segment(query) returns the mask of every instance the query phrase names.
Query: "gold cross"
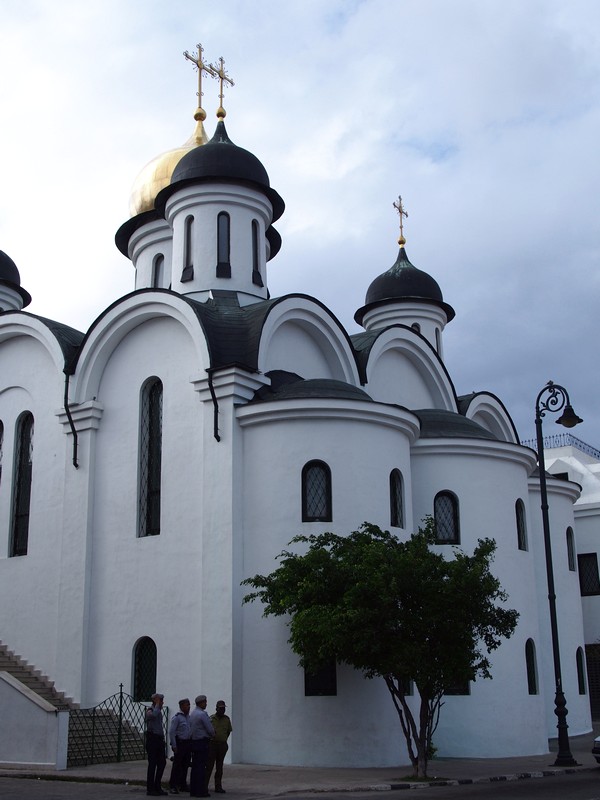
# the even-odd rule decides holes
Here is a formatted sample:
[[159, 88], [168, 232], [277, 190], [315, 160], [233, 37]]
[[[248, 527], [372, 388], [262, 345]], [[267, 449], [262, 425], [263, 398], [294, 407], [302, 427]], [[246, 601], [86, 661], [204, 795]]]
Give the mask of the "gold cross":
[[393, 207], [397, 210], [400, 220], [400, 236], [398, 242], [401, 246], [405, 244], [406, 240], [403, 234], [403, 217], [408, 217], [408, 214], [403, 206], [401, 195], [398, 196], [398, 201], [393, 203]]
[[203, 48], [201, 44], [197, 44], [198, 55], [191, 55], [188, 51], [184, 51], [185, 58], [192, 62], [198, 70], [198, 90], [197, 94], [198, 98], [198, 108], [195, 117], [197, 120], [202, 121], [206, 118], [206, 113], [202, 107], [202, 98], [203, 94], [202, 89], [202, 73], [205, 72], [213, 77], [217, 77], [212, 66], [204, 62], [202, 57], [203, 53]]
[[220, 101], [220, 105], [217, 111], [217, 117], [220, 119], [224, 119], [226, 112], [223, 106], [224, 98], [224, 82], [228, 83], [230, 86], [234, 86], [234, 82], [226, 73], [224, 67], [224, 60], [222, 56], [219, 59], [219, 68], [213, 64], [209, 65], [210, 67], [212, 76], [218, 78], [220, 82], [220, 90], [219, 95]]

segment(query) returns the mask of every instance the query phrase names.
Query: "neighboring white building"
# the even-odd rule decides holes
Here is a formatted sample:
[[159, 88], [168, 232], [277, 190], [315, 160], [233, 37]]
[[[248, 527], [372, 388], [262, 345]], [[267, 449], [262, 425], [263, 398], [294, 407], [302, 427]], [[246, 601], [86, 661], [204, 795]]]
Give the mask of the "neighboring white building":
[[[242, 606], [242, 579], [274, 569], [275, 557], [295, 534], [355, 530], [365, 519], [407, 537], [427, 514], [436, 514], [446, 550], [454, 543], [471, 552], [480, 537], [494, 537], [498, 547], [493, 570], [521, 615], [516, 633], [493, 654], [493, 680], [477, 680], [467, 695], [446, 697], [435, 742], [440, 755], [483, 757], [543, 753], [556, 729], [548, 607], [535, 452], [522, 446], [503, 402], [486, 392], [459, 397], [443, 361], [443, 331], [455, 315], [433, 277], [410, 264], [402, 241], [396, 261], [367, 287], [365, 303], [354, 316], [365, 331], [352, 336], [319, 300], [303, 294], [269, 297], [268, 263], [279, 251], [280, 238], [273, 226], [285, 208], [259, 159], [231, 142], [222, 119], [207, 144], [200, 121], [190, 143], [155, 160], [136, 183], [131, 219], [117, 232], [117, 245], [136, 267], [134, 291], [111, 304], [84, 334], [24, 310], [30, 299], [10, 258], [0, 253], [0, 603], [0, 640], [42, 670], [84, 707], [93, 705], [124, 686], [143, 698], [156, 685], [173, 707], [180, 696], [207, 693], [210, 702], [227, 698], [234, 722], [232, 761], [282, 764], [380, 766], [408, 763], [395, 712], [383, 681], [368, 681], [343, 665], [315, 695], [287, 644], [288, 630], [282, 619], [263, 619], [260, 604]], [[569, 567], [563, 532], [574, 525], [573, 506], [580, 494], [576, 483], [549, 478], [563, 671], [571, 735], [591, 730], [589, 696], [578, 692], [577, 654], [585, 647], [578, 574]]]
[[574, 507], [575, 529], [568, 527], [564, 531], [565, 541], [564, 545], [568, 548], [570, 568], [578, 572], [581, 589], [590, 699], [594, 718], [600, 717], [600, 581], [598, 563], [600, 548], [600, 451], [587, 444], [571, 434], [565, 433], [544, 437], [546, 469], [556, 477], [579, 484], [581, 488], [581, 494]]

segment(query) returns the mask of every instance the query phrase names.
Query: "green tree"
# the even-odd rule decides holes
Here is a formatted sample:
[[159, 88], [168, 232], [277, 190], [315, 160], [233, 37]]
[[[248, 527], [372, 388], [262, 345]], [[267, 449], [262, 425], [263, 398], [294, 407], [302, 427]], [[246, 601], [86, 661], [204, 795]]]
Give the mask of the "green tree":
[[[264, 616], [289, 615], [290, 643], [302, 666], [315, 673], [326, 662], [345, 663], [363, 672], [366, 678], [383, 677], [399, 716], [415, 776], [426, 777], [428, 760], [445, 690], [480, 677], [491, 678], [488, 654], [514, 633], [519, 613], [500, 606], [508, 598], [490, 569], [496, 543], [489, 539], [480, 539], [471, 557], [455, 547], [450, 559], [430, 548], [435, 542], [434, 520], [427, 518], [422, 528], [406, 542], [368, 522], [346, 537], [330, 533], [296, 537], [289, 543], [303, 546], [303, 555], [285, 550], [277, 557], [281, 565], [269, 575], [257, 575], [242, 582], [256, 590], [244, 597], [244, 603], [260, 600], [264, 605]], [[409, 679], [413, 680], [420, 698], [417, 715], [412, 712], [406, 695]]]

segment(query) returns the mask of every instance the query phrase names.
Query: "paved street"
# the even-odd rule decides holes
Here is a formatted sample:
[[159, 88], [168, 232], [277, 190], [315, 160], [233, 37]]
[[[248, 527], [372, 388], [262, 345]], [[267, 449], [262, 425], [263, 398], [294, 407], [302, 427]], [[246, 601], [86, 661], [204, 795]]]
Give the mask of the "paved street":
[[[600, 770], [589, 770], [570, 774], [511, 781], [486, 782], [457, 786], [435, 786], [381, 793], [377, 791], [355, 792], [283, 793], [279, 798], [289, 797], [295, 800], [315, 800], [316, 795], [325, 800], [406, 800], [417, 797], [421, 800], [600, 800]], [[75, 800], [82, 798], [93, 800], [113, 800], [118, 797], [124, 800], [140, 800], [146, 796], [144, 787], [136, 785], [93, 783], [0, 777], [0, 799], [8, 800]], [[229, 792], [230, 800], [259, 800], [259, 796], [236, 792]], [[188, 795], [181, 795], [184, 800]]]

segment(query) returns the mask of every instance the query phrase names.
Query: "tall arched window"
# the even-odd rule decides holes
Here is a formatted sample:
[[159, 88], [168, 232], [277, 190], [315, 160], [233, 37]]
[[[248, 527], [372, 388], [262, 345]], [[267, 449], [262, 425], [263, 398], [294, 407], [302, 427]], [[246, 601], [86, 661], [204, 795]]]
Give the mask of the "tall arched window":
[[152, 269], [152, 282], [151, 284], [152, 288], [164, 288], [164, 266], [165, 262], [164, 255], [159, 254], [154, 257]]
[[394, 469], [390, 474], [390, 526], [404, 528], [403, 478], [401, 473], [398, 469]]
[[163, 389], [161, 381], [157, 378], [151, 378], [143, 386], [141, 396], [139, 466], [139, 498], [138, 535], [142, 537], [160, 534], [161, 484], [162, 432], [162, 413]]
[[568, 561], [568, 566], [570, 571], [576, 571], [576, 556], [574, 536], [573, 529], [569, 526], [566, 531], [566, 541]]
[[230, 252], [230, 217], [228, 213], [224, 212], [220, 212], [217, 217], [217, 261], [216, 276], [220, 278], [231, 278]]
[[437, 494], [434, 501], [434, 517], [436, 529], [436, 540], [438, 544], [460, 544], [460, 539], [458, 501], [455, 495], [448, 491], [442, 491]]
[[527, 534], [525, 512], [525, 507], [523, 501], [518, 498], [515, 504], [516, 521], [517, 537], [518, 549], [525, 551], [528, 550]]
[[583, 649], [579, 647], [576, 652], [576, 661], [578, 681], [579, 695], [586, 695], [586, 662]]
[[264, 285], [260, 271], [260, 250], [259, 225], [256, 220], [252, 220], [252, 280], [253, 284], [263, 288]]
[[538, 679], [536, 659], [535, 645], [532, 639], [527, 639], [525, 647], [526, 667], [527, 673], [528, 693], [531, 695], [538, 695]]
[[194, 276], [193, 253], [193, 234], [194, 218], [190, 215], [185, 219], [184, 228], [184, 257], [183, 264], [184, 266], [181, 277], [181, 282], [188, 282], [192, 280]]
[[133, 698], [137, 701], [150, 701], [152, 696], [156, 691], [157, 659], [157, 650], [155, 642], [150, 637], [144, 637], [139, 639], [134, 648], [133, 657]]
[[33, 415], [29, 412], [25, 412], [20, 417], [17, 423], [16, 436], [16, 448], [14, 466], [13, 495], [10, 556], [16, 556], [27, 555], [32, 475], [32, 463], [34, 424]]
[[302, 521], [332, 521], [331, 471], [327, 464], [316, 460], [307, 463], [302, 469]]

